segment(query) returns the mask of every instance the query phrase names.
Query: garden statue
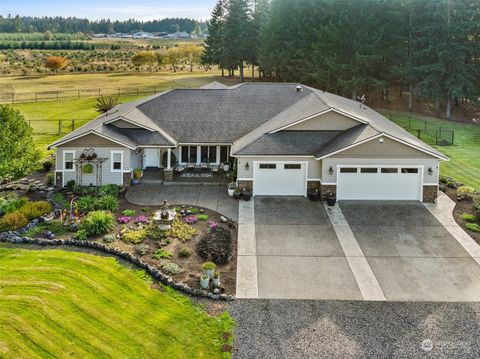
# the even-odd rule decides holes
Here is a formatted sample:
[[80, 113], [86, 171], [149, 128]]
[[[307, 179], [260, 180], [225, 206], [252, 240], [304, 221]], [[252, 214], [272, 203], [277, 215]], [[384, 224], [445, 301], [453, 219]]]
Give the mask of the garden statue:
[[160, 210], [155, 212], [153, 219], [153, 221], [157, 224], [159, 224], [159, 229], [162, 231], [167, 231], [171, 229], [171, 224], [175, 218], [176, 216], [176, 212], [174, 209], [170, 209], [168, 203], [165, 199], [164, 202]]

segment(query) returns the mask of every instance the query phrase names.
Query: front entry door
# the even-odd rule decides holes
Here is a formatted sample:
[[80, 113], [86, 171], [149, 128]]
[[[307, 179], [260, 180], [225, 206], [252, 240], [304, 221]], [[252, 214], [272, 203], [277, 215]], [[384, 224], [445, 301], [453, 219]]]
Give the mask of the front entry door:
[[148, 148], [144, 150], [144, 169], [147, 167], [152, 167], [159, 168], [160, 166], [160, 149], [148, 149]]

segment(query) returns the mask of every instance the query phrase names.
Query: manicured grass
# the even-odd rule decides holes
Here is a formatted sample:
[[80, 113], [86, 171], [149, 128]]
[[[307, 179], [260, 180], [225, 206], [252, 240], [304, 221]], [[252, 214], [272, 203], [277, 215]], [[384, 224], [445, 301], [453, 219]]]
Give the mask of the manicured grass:
[[221, 351], [223, 333], [231, 331], [233, 322], [227, 314], [214, 318], [192, 304], [188, 298], [168, 288], [161, 290], [152, 289], [143, 272], [130, 270], [117, 263], [115, 259], [81, 253], [59, 250], [25, 250], [0, 247], [0, 357], [15, 357], [32, 358], [37, 357], [110, 358], [222, 358], [230, 355]]
[[[441, 175], [452, 177], [458, 181], [480, 190], [480, 125], [467, 124], [412, 114], [398, 112], [394, 112], [392, 118], [394, 122], [405, 128], [408, 128], [408, 117], [411, 116], [419, 120], [412, 120], [410, 132], [415, 135], [417, 135], [416, 129], [420, 129], [424, 128], [424, 121], [427, 121], [427, 129], [438, 129], [440, 126], [443, 129], [450, 129], [454, 131], [454, 146], [438, 146], [434, 144], [432, 137], [421, 138], [449, 157], [450, 161], [440, 163]], [[379, 111], [388, 117], [390, 112], [384, 111]]]

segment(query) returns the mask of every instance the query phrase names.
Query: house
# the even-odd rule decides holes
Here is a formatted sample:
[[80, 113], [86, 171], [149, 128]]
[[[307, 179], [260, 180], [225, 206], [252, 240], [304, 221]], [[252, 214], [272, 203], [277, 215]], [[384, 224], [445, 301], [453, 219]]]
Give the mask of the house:
[[167, 35], [167, 38], [174, 39], [185, 39], [190, 38], [190, 34], [184, 31], [180, 31], [182, 32], [177, 32], [171, 33]]
[[[284, 83], [245, 83], [229, 87], [216, 82], [197, 89], [176, 89], [118, 106], [55, 142], [50, 147], [56, 148], [56, 186], [63, 186], [71, 180], [88, 184], [110, 183], [129, 185], [135, 167], [163, 169], [164, 181], [175, 181], [175, 171], [200, 167], [216, 169], [233, 158], [237, 159], [238, 186], [253, 190], [253, 195], [307, 195], [308, 191], [314, 189], [336, 193], [338, 199], [367, 200], [414, 200], [432, 202], [438, 196], [439, 162], [448, 158], [364, 104], [300, 84]], [[95, 152], [95, 170], [82, 174], [83, 161], [91, 151]]]
[[137, 32], [133, 34], [132, 35], [133, 39], [152, 39], [156, 37], [151, 33], [147, 32], [146, 32]]

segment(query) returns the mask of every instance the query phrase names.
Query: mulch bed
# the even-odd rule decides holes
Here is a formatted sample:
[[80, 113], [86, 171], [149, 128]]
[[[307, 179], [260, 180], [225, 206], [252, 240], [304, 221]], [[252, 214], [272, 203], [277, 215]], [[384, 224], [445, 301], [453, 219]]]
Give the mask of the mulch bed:
[[475, 215], [472, 206], [472, 200], [466, 200], [458, 201], [456, 194], [456, 190], [448, 187], [446, 187], [444, 193], [450, 198], [457, 203], [453, 211], [453, 215], [457, 224], [463, 228], [479, 245], [480, 243], [480, 233], [471, 231], [465, 228], [465, 221], [462, 220], [461, 216], [465, 213]]

